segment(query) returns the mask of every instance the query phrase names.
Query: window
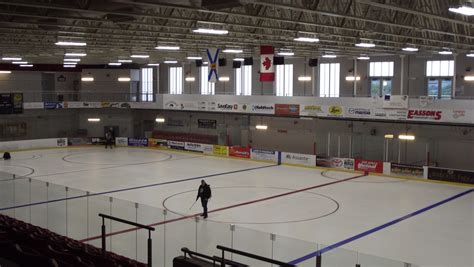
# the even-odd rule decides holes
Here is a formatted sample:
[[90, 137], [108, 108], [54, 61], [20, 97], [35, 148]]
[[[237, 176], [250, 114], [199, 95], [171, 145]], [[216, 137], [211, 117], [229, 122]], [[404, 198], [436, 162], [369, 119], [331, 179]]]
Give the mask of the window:
[[277, 65], [276, 68], [276, 82], [275, 80], [276, 88], [276, 95], [279, 96], [293, 96], [293, 65], [291, 64], [286, 64], [284, 65]]
[[427, 95], [442, 99], [448, 99], [452, 97], [452, 81], [454, 74], [454, 60], [443, 60], [441, 61], [427, 61], [426, 68], [426, 76], [428, 77], [427, 86]]
[[208, 81], [209, 66], [202, 66], [201, 69], [201, 94], [204, 95], [214, 95], [215, 93], [215, 83], [212, 83]]
[[252, 87], [252, 66], [250, 65], [244, 65], [243, 67], [239, 68], [235, 68], [234, 72], [235, 76], [235, 89], [236, 95], [251, 95]]
[[339, 97], [340, 74], [340, 63], [324, 63], [320, 65], [320, 97]]
[[394, 69], [394, 62], [390, 61], [391, 62], [370, 62], [369, 68], [370, 84], [370, 88], [371, 96], [376, 96], [391, 95], [392, 89], [392, 80]]
[[181, 67], [170, 67], [169, 70], [169, 93], [172, 94], [182, 94], [183, 92], [183, 68]]
[[141, 101], [150, 102], [154, 101], [153, 100], [153, 68], [142, 68], [141, 71], [141, 86], [140, 90], [141, 94]]

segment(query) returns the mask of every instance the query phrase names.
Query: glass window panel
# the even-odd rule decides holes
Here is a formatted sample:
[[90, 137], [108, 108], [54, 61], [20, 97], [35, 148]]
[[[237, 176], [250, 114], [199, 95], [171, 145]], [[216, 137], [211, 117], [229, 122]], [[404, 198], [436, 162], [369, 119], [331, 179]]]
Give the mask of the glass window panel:
[[371, 94], [372, 98], [374, 96], [380, 96], [380, 83], [381, 83], [380, 79], [371, 79]]
[[426, 68], [426, 76], [432, 76], [432, 61], [427, 61]]
[[245, 65], [244, 68], [244, 75], [243, 79], [244, 89], [244, 94], [247, 95], [251, 95], [252, 89], [252, 65]]
[[450, 60], [449, 63], [449, 71], [447, 76], [454, 76], [454, 60]]
[[441, 81], [441, 98], [448, 99], [452, 97], [452, 80], [450, 79], [444, 79], [442, 80]]
[[449, 69], [450, 65], [448, 61], [440, 61], [440, 71], [439, 76], [448, 76], [450, 72]]
[[440, 61], [433, 61], [432, 72], [432, 76], [440, 76], [440, 72], [441, 68], [440, 65]]
[[392, 87], [392, 80], [390, 79], [383, 79], [382, 82], [382, 95], [391, 95]]
[[234, 69], [235, 81], [235, 89], [236, 95], [242, 95], [242, 68], [236, 68]]
[[438, 79], [429, 79], [428, 82], [428, 96], [438, 97], [438, 86], [439, 82]]
[[170, 67], [169, 70], [169, 93], [172, 94], [182, 94], [183, 90], [183, 86], [182, 82], [183, 78], [183, 72], [182, 67]]

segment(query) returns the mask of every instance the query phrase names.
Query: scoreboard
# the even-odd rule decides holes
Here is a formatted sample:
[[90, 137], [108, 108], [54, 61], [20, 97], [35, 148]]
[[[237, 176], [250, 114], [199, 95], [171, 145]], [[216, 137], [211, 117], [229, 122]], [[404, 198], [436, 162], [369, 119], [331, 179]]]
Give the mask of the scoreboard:
[[0, 114], [18, 114], [23, 113], [23, 94], [21, 93], [0, 93]]

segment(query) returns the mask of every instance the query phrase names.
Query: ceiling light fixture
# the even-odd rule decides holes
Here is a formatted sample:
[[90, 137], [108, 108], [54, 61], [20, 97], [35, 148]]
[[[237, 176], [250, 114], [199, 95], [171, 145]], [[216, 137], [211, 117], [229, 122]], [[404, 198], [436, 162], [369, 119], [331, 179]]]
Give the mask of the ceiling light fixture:
[[158, 66], [161, 64], [157, 63], [148, 63], [147, 66]]
[[188, 56], [187, 59], [190, 60], [202, 60], [202, 57], [200, 56]]
[[224, 48], [223, 53], [243, 53], [243, 50], [241, 49], [225, 49]]
[[63, 65], [64, 68], [75, 68], [76, 67], [75, 63], [74, 65]]
[[112, 62], [107, 64], [110, 66], [120, 66], [123, 64], [119, 62]]
[[386, 139], [393, 139], [394, 137], [394, 135], [392, 134], [385, 134], [384, 137]]
[[468, 57], [474, 57], [474, 51], [470, 51], [470, 52], [465, 55]]
[[88, 118], [88, 121], [91, 122], [99, 122], [102, 120], [99, 118]]
[[360, 42], [355, 44], [356, 47], [368, 48], [372, 48], [375, 47], [375, 44], [371, 42], [364, 40], [360, 40]]
[[398, 137], [400, 140], [404, 140], [411, 141], [415, 140], [415, 136], [413, 135], [400, 135]]
[[119, 59], [118, 62], [121, 63], [132, 63], [133, 61], [129, 59]]
[[154, 120], [158, 123], [164, 123], [165, 122], [165, 118], [159, 117]]
[[355, 76], [357, 77], [351, 76], [347, 76], [345, 77], [346, 81], [352, 81], [356, 80], [354, 81], [358, 81], [360, 80], [360, 76]]
[[223, 82], [227, 82], [231, 79], [227, 76], [221, 76], [223, 77], [219, 77], [219, 81]]
[[165, 60], [164, 63], [167, 64], [176, 64], [179, 62], [175, 60]]
[[21, 65], [19, 66], [21, 67], [33, 67], [33, 64], [23, 64]]
[[11, 74], [11, 71], [2, 71], [4, 70], [0, 71], [0, 74]]
[[438, 54], [443, 55], [452, 55], [452, 51], [446, 50], [442, 50], [444, 51], [439, 51]]
[[246, 60], [243, 58], [234, 58], [233, 61], [238, 61], [242, 62]]
[[267, 130], [268, 128], [268, 126], [266, 125], [256, 125], [256, 129], [259, 130]]
[[409, 52], [415, 52], [419, 51], [419, 49], [415, 47], [406, 47], [402, 48], [402, 51]]
[[278, 55], [283, 56], [294, 56], [294, 52], [288, 51], [279, 51], [281, 52], [277, 53]]
[[210, 29], [202, 28], [198, 28], [193, 30], [194, 33], [207, 34], [221, 35], [225, 35], [228, 34], [228, 30]]
[[72, 56], [83, 57], [88, 55], [85, 53], [65, 53], [65, 56]]
[[85, 46], [88, 44], [84, 42], [80, 42], [64, 41], [59, 41], [55, 43], [55, 45], [62, 46]]
[[160, 50], [180, 50], [180, 47], [178, 46], [158, 46], [156, 47], [155, 48], [155, 49]]
[[452, 8], [447, 9], [451, 12], [457, 13], [460, 14], [467, 16], [474, 16], [474, 7], [466, 6], [459, 6], [461, 7], [453, 8]]
[[13, 61], [12, 64], [18, 64], [16, 65], [24, 64], [28, 64], [28, 62], [24, 61]]
[[338, 57], [334, 54], [331, 54], [330, 53], [322, 55], [322, 58], [329, 58], [334, 59], [332, 58], [336, 58]]
[[149, 55], [132, 55], [129, 57], [134, 58], [149, 58]]
[[311, 81], [311, 77], [309, 76], [299, 76], [298, 79], [298, 81], [307, 82], [307, 81]]
[[7, 61], [20, 61], [23, 59], [20, 57], [3, 57], [2, 60]]
[[304, 37], [297, 37], [299, 38], [294, 38], [294, 41], [303, 42], [307, 42], [312, 43], [321, 41], [318, 39], [320, 38]]
[[370, 57], [367, 55], [360, 55], [360, 56], [356, 58], [359, 60], [370, 60]]
[[195, 77], [186, 77], [185, 80], [187, 82], [194, 82], [195, 81]]
[[119, 77], [118, 80], [120, 82], [130, 82], [131, 80], [131, 78], [129, 77]]
[[82, 59], [70, 58], [66, 58], [65, 57], [64, 62], [80, 62], [81, 60]]
[[95, 80], [94, 79], [93, 77], [83, 77], [82, 76], [81, 81], [87, 82], [91, 82]]
[[465, 76], [464, 79], [466, 81], [474, 81], [474, 76]]
[[64, 62], [63, 65], [77, 65], [77, 62]]

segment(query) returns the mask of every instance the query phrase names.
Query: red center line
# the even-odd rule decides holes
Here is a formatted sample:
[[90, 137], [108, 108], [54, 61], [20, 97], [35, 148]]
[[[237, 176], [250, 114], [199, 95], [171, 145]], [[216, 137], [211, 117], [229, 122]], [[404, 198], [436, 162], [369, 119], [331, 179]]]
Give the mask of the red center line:
[[[236, 204], [208, 211], [208, 213], [212, 213], [238, 207], [252, 204], [269, 200], [306, 191], [326, 186], [352, 180], [366, 176], [368, 174], [363, 174], [356, 176], [347, 178], [335, 181], [314, 186], [309, 187], [296, 190], [285, 193], [274, 195], [267, 197], [249, 201]], [[185, 216], [173, 219], [155, 223], [147, 225], [151, 227], [170, 223], [187, 219], [199, 216], [201, 213], [194, 214]], [[112, 232], [105, 235], [107, 237], [134, 231], [141, 229], [135, 226], [134, 228], [125, 229], [120, 231]], [[80, 240], [80, 242], [85, 242], [100, 239], [102, 235], [99, 235]]]

